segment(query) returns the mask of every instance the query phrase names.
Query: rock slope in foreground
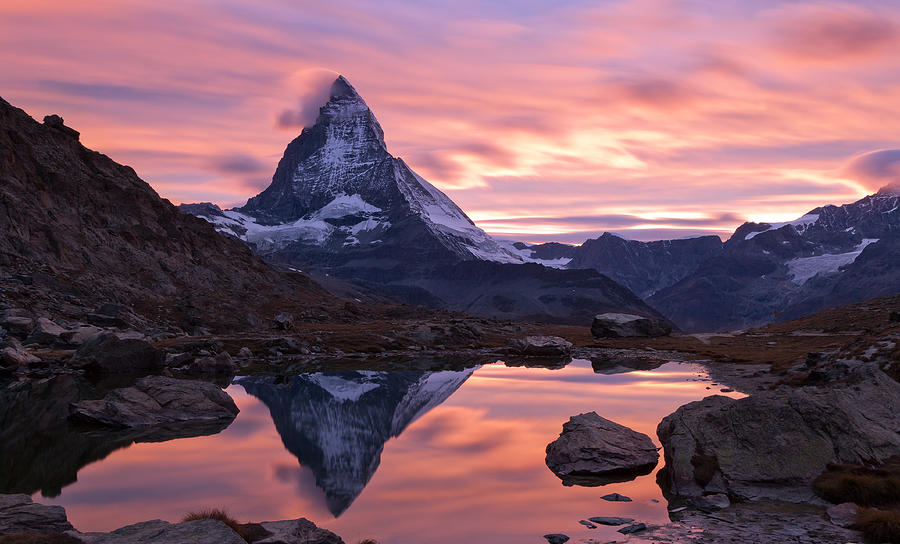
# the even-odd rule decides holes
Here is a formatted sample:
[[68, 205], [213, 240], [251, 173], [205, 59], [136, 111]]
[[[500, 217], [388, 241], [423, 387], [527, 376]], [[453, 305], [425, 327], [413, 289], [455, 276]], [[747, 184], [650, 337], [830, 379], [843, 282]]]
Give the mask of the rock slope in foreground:
[[738, 499], [774, 498], [783, 500], [804, 501], [812, 498], [811, 482], [832, 462], [855, 464], [879, 463], [900, 453], [900, 431], [896, 410], [900, 403], [900, 385], [871, 363], [852, 369], [844, 381], [819, 387], [786, 388], [758, 393], [738, 400], [715, 395], [683, 406], [659, 423], [657, 433], [665, 449], [666, 475], [674, 495], [692, 497], [721, 492]]
[[161, 197], [131, 169], [83, 146], [78, 140], [78, 133], [62, 125], [62, 120], [52, 115], [42, 124], [0, 98], [0, 302], [36, 312], [81, 321], [103, 301], [131, 306], [147, 321], [189, 329], [197, 325], [238, 328], [254, 326], [287, 300], [296, 305], [328, 304], [331, 298], [303, 274], [281, 274], [253, 255], [243, 243], [218, 235], [207, 223], [182, 212]]

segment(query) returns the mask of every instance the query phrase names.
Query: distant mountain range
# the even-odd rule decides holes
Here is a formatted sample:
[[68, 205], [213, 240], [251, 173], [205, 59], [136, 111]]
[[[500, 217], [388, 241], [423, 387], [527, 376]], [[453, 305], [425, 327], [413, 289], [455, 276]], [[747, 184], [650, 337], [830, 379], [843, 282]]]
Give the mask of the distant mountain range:
[[630, 291], [595, 270], [559, 270], [568, 259], [545, 249], [538, 255], [513, 242], [499, 242], [477, 227], [452, 200], [413, 171], [402, 159], [392, 156], [386, 148], [382, 128], [365, 102], [344, 77], [338, 77], [332, 85], [328, 102], [321, 108], [317, 120], [288, 145], [268, 188], [239, 208], [225, 211], [209, 203], [181, 205], [182, 210], [208, 220], [222, 233], [244, 240], [267, 260], [318, 274], [341, 278], [399, 301], [465, 312], [474, 316], [585, 324], [598, 312], [617, 311], [662, 317]]
[[686, 330], [717, 330], [743, 328], [794, 318], [828, 308], [900, 292], [900, 187], [886, 187], [877, 193], [850, 204], [839, 206], [830, 205], [816, 208], [797, 220], [782, 224], [746, 223], [738, 228], [719, 253], [701, 264], [695, 271], [678, 282], [650, 296], [647, 300]]

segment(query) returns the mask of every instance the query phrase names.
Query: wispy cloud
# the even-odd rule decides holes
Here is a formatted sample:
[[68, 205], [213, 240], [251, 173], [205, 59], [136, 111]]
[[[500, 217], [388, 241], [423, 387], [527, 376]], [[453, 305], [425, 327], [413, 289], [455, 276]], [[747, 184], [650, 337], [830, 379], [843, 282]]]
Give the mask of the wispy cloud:
[[[352, 0], [285, 2], [280, 0], [164, 3], [94, 0], [78, 4], [41, 0], [0, 4], [0, 63], [4, 68], [1, 95], [38, 117], [59, 112], [88, 145], [131, 165], [164, 196], [174, 201], [212, 200], [222, 204], [240, 203], [266, 185], [287, 143], [316, 116], [328, 82], [341, 72], [356, 86], [382, 122], [389, 149], [446, 192], [487, 229], [515, 230], [530, 239], [585, 235], [601, 228], [639, 229], [647, 236], [725, 231], [743, 220], [792, 219], [823, 202], [839, 203], [858, 198], [885, 177], [877, 169], [885, 155], [847, 167], [848, 160], [868, 152], [900, 148], [900, 78], [893, 53], [897, 46], [900, 6], [874, 0], [820, 2], [641, 0], [538, 2], [368, 2]], [[655, 223], [629, 222], [654, 215]], [[573, 217], [597, 220], [575, 225]]]

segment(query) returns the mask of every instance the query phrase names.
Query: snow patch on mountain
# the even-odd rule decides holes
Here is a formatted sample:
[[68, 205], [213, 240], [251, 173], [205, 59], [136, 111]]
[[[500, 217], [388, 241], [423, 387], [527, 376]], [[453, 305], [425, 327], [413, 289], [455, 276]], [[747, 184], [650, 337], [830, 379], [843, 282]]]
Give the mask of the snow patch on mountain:
[[771, 223], [767, 229], [749, 233], [745, 236], [745, 240], [749, 240], [760, 234], [773, 230], [776, 230], [788, 225], [794, 226], [798, 233], [804, 232], [808, 227], [820, 219], [818, 214], [807, 214], [793, 221], [778, 223]]
[[517, 242], [510, 240], [497, 240], [498, 245], [506, 251], [511, 253], [520, 259], [524, 263], [536, 263], [550, 268], [565, 269], [569, 262], [573, 260], [571, 257], [567, 258], [549, 259], [540, 259], [532, 257], [532, 252], [528, 247], [522, 248], [514, 246]]
[[818, 275], [829, 275], [839, 272], [840, 268], [853, 263], [867, 246], [878, 241], [878, 239], [863, 239], [861, 243], [851, 252], [839, 254], [826, 254], [810, 257], [792, 259], [786, 263], [792, 277], [791, 281], [796, 284], [802, 285], [812, 278]]

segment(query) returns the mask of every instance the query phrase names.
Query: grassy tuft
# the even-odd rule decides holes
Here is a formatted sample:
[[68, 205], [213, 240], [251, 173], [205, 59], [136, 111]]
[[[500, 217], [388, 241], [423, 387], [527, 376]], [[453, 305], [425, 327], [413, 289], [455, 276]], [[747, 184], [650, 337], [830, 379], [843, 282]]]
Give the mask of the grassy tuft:
[[872, 508], [863, 508], [857, 513], [856, 524], [856, 528], [863, 532], [863, 533], [868, 540], [881, 543], [900, 543], [900, 510], [880, 510]]
[[900, 458], [893, 458], [880, 467], [876, 468], [852, 465], [829, 465], [827, 470], [813, 482], [813, 488], [820, 496], [832, 503], [852, 502], [864, 506], [882, 506], [900, 503]]
[[252, 538], [256, 536], [251, 530], [251, 528], [240, 523], [229, 515], [225, 510], [217, 508], [205, 509], [188, 513], [182, 520], [184, 522], [210, 519], [220, 521], [229, 527], [243, 539], [248, 542], [252, 542]]

